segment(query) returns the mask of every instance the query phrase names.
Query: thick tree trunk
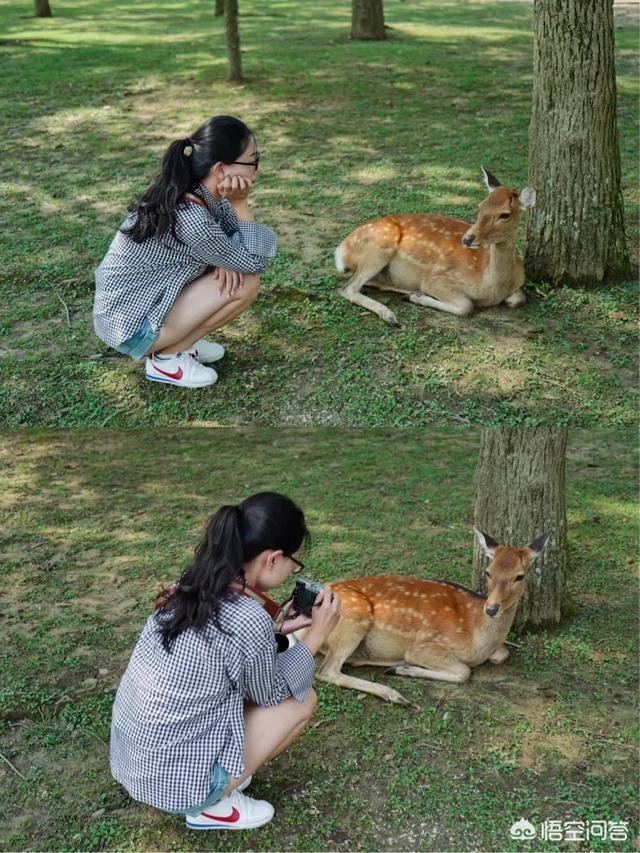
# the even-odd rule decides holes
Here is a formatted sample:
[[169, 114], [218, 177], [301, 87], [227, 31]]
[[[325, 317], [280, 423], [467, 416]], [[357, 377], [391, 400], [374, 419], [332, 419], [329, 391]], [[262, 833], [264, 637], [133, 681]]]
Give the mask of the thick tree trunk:
[[224, 13], [224, 0], [216, 0], [215, 5], [215, 16], [222, 16]]
[[532, 114], [529, 135], [529, 182], [537, 191], [537, 203], [528, 215], [525, 260], [527, 276], [530, 280], [591, 286], [625, 277], [631, 272], [624, 231], [623, 206], [620, 182], [620, 158], [616, 117], [616, 92], [612, 0], [534, 0], [534, 73]]
[[351, 38], [359, 40], [384, 40], [386, 37], [384, 25], [383, 0], [352, 0], [352, 17]]
[[[562, 606], [566, 604], [567, 543], [565, 501], [565, 458], [567, 435], [566, 429], [541, 427], [532, 429], [483, 428], [476, 472], [475, 526], [502, 544], [517, 547], [524, 547], [546, 532], [552, 536], [543, 552], [533, 563], [525, 582], [525, 592], [519, 605], [513, 628], [519, 633], [526, 628], [560, 622]], [[476, 540], [474, 555], [474, 586], [486, 594], [486, 560]]]
[[52, 12], [50, 7], [49, 0], [35, 0], [35, 13], [37, 17], [52, 17]]
[[228, 62], [228, 80], [232, 82], [238, 82], [242, 81], [242, 72], [240, 44], [238, 25], [238, 0], [224, 0], [224, 10], [227, 40]]

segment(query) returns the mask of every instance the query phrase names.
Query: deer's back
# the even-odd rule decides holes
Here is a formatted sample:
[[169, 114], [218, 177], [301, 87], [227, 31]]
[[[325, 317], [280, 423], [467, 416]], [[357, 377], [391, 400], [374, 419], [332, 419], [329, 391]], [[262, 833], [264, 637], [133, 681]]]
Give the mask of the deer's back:
[[341, 598], [341, 620], [357, 620], [360, 625], [368, 624], [368, 632], [364, 644], [369, 647], [370, 657], [376, 657], [376, 649], [382, 646], [400, 648], [413, 641], [440, 642], [455, 646], [471, 633], [479, 604], [485, 597], [455, 583], [402, 576], [387, 575], [358, 578], [331, 585]]

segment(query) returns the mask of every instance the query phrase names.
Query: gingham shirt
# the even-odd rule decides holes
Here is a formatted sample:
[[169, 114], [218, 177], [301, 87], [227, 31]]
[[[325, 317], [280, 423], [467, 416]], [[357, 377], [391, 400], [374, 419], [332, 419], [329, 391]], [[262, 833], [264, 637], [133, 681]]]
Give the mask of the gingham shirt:
[[[161, 240], [152, 237], [138, 244], [119, 230], [114, 238], [106, 255], [95, 272], [96, 288], [93, 317], [96, 334], [109, 346], [116, 347], [137, 333], [147, 319], [153, 331], [159, 331], [167, 314], [184, 286], [205, 273], [208, 268], [219, 266], [245, 273], [260, 273], [265, 270], [269, 259], [276, 255], [276, 235], [272, 229], [254, 222], [238, 221], [233, 207], [229, 201], [216, 198], [200, 183], [193, 189], [206, 203], [207, 209], [196, 203], [185, 201], [176, 207], [176, 233], [183, 242], [174, 239], [169, 230]], [[137, 213], [128, 213], [121, 227], [130, 227], [135, 221]]]
[[234, 595], [220, 604], [220, 623], [231, 635], [223, 634], [212, 622], [200, 633], [189, 628], [177, 637], [170, 654], [162, 646], [155, 614], [148, 618], [118, 689], [113, 708], [111, 732], [111, 770], [114, 778], [124, 786], [133, 798], [163, 810], [179, 811], [195, 807], [205, 800], [210, 790], [212, 764], [217, 761], [235, 778], [243, 773], [244, 721], [244, 701], [249, 700], [261, 706], [275, 706], [291, 696], [301, 702], [310, 690], [315, 664], [309, 649], [301, 641], [282, 654], [277, 654], [272, 621], [260, 604], [245, 596]]

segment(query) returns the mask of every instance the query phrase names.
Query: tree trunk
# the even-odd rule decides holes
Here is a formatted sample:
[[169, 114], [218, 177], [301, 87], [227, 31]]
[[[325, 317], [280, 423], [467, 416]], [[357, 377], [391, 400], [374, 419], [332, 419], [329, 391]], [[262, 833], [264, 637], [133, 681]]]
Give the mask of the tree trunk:
[[620, 183], [620, 157], [616, 119], [616, 91], [612, 0], [534, 0], [534, 73], [532, 114], [529, 133], [529, 182], [537, 191], [537, 204], [528, 214], [525, 259], [527, 275], [530, 280], [579, 285], [594, 285], [623, 278], [631, 273], [624, 230], [623, 205]]
[[224, 13], [224, 0], [216, 0], [215, 5], [215, 16], [222, 16]]
[[224, 0], [224, 10], [227, 40], [228, 62], [228, 80], [231, 82], [239, 82], [243, 80], [241, 62], [240, 41], [238, 27], [238, 0]]
[[35, 15], [38, 17], [52, 17], [52, 12], [50, 7], [49, 0], [35, 0]]
[[[483, 428], [476, 471], [475, 526], [502, 544], [517, 547], [524, 547], [545, 533], [551, 533], [551, 538], [543, 552], [532, 565], [525, 583], [525, 592], [519, 605], [513, 628], [519, 634], [526, 628], [560, 622], [562, 608], [566, 603], [567, 545], [565, 499], [565, 458], [567, 435], [566, 428]], [[476, 540], [474, 554], [474, 587], [486, 594], [486, 560]]]
[[352, 0], [352, 17], [351, 38], [359, 40], [384, 40], [386, 37], [384, 25], [383, 0]]

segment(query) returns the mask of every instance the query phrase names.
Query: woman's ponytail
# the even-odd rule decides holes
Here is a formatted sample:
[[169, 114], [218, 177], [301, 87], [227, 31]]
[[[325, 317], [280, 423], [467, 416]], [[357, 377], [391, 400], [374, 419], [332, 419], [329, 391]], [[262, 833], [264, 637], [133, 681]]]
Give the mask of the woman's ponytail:
[[243, 579], [243, 569], [244, 557], [240, 529], [239, 509], [235, 506], [223, 506], [210, 520], [205, 535], [195, 550], [194, 560], [183, 572], [176, 586], [164, 600], [157, 615], [163, 646], [169, 652], [176, 637], [187, 628], [202, 630], [211, 618], [220, 629], [218, 614], [220, 600], [224, 597], [233, 581]]
[[267, 549], [280, 550], [290, 555], [296, 552], [309, 537], [302, 511], [288, 498], [277, 493], [265, 492], [252, 496], [238, 506], [227, 505], [220, 508], [210, 519], [204, 536], [195, 550], [193, 562], [185, 569], [175, 587], [164, 591], [158, 601], [156, 616], [164, 648], [169, 652], [178, 635], [190, 627], [199, 632], [212, 620], [218, 629], [223, 631], [219, 619], [219, 603], [230, 594], [230, 585], [234, 582], [244, 583], [243, 565]]
[[140, 199], [129, 207], [129, 211], [137, 214], [133, 224], [120, 230], [138, 244], [151, 237], [160, 239], [168, 232], [179, 241], [176, 231], [176, 208], [181, 199], [209, 174], [211, 167], [217, 162], [230, 163], [238, 159], [252, 135], [250, 129], [238, 119], [226, 116], [217, 116], [208, 120], [192, 135], [173, 142], [164, 154], [160, 174]]

